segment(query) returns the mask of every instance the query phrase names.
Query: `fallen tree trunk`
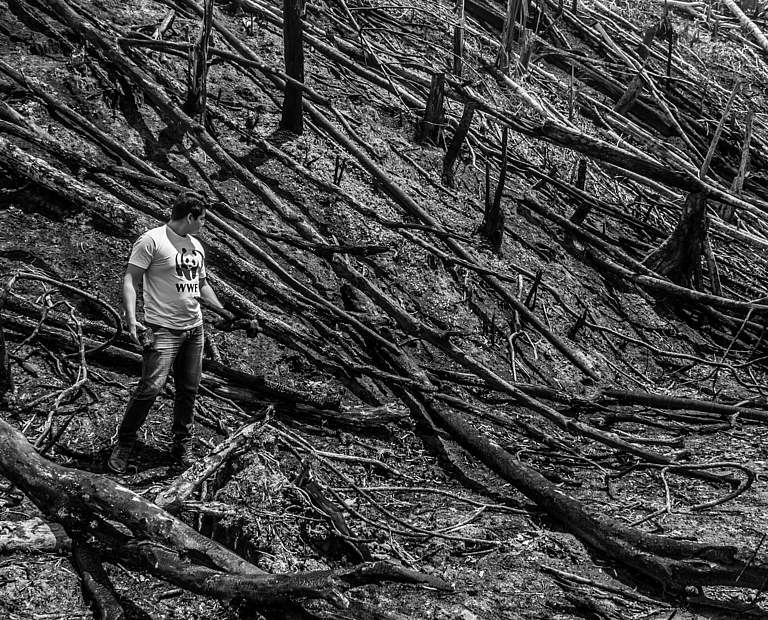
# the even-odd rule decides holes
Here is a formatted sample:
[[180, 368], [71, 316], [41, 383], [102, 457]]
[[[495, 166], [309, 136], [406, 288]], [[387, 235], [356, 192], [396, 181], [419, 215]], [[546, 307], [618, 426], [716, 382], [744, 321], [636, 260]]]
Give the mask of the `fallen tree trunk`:
[[[259, 604], [274, 604], [296, 597], [329, 599], [340, 602], [335, 589], [383, 581], [422, 583], [440, 589], [449, 589], [441, 579], [396, 566], [387, 562], [375, 562], [340, 571], [319, 571], [289, 575], [269, 575], [218, 543], [204, 536], [152, 503], [108, 477], [58, 465], [40, 456], [21, 433], [0, 419], [0, 472], [28, 496], [43, 513], [79, 535], [85, 533], [112, 553], [107, 557], [130, 563], [191, 591], [227, 600], [237, 597]], [[117, 521], [129, 529], [134, 536], [125, 536], [108, 527], [98, 527], [101, 520]]]
[[89, 515], [96, 514], [107, 516], [122, 522], [136, 535], [197, 554], [219, 569], [245, 574], [259, 572], [256, 568], [229, 550], [205, 537], [142, 497], [105, 476], [63, 467], [41, 457], [21, 433], [0, 419], [0, 471], [32, 500], [44, 514], [65, 525], [87, 523]]
[[713, 545], [678, 540], [630, 528], [615, 519], [591, 513], [584, 504], [569, 496], [537, 472], [527, 467], [503, 449], [482, 436], [458, 414], [444, 407], [434, 406], [430, 410], [451, 435], [477, 458], [531, 499], [543, 510], [589, 546], [629, 567], [639, 571], [665, 588], [680, 588], [693, 585], [725, 585], [761, 589], [768, 578], [768, 558], [759, 555], [752, 550], [735, 546]]
[[696, 399], [682, 398], [650, 393], [611, 389], [602, 390], [596, 402], [608, 404], [617, 403], [623, 405], [639, 405], [655, 407], [660, 409], [675, 410], [688, 410], [720, 414], [724, 416], [737, 416], [742, 419], [761, 422], [768, 422], [768, 410], [764, 410], [731, 404]]
[[96, 225], [119, 237], [133, 237], [137, 219], [124, 205], [113, 198], [88, 186], [68, 175], [63, 174], [46, 162], [18, 148], [0, 135], [0, 163], [20, 177], [31, 180], [38, 186], [43, 187], [61, 196], [73, 205], [86, 211], [93, 217]]

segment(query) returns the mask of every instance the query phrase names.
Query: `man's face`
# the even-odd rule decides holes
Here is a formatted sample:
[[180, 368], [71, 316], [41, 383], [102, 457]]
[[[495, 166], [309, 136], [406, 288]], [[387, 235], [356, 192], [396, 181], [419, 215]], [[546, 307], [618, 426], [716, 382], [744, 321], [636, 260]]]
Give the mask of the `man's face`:
[[198, 218], [196, 218], [191, 214], [188, 215], [187, 218], [189, 225], [189, 233], [193, 234], [197, 234], [205, 224], [206, 214], [204, 210]]

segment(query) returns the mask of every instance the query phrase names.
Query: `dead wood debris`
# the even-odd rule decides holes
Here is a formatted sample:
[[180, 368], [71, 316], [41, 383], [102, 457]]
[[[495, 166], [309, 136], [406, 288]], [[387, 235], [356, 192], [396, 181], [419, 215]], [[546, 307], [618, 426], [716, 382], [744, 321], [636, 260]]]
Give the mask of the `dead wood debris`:
[[[343, 409], [338, 398], [296, 389], [211, 361], [205, 386], [231, 403], [235, 427], [247, 416], [235, 403], [264, 404], [337, 427], [357, 417], [361, 429], [382, 412], [402, 422], [402, 410], [387, 404], [400, 399], [419, 423], [427, 445], [449, 463], [443, 431], [593, 549], [670, 587], [717, 585], [764, 588], [768, 560], [747, 548], [673, 540], [596, 514], [498, 444], [499, 429], [476, 428], [477, 414], [510, 431], [513, 419], [493, 407], [512, 400], [548, 422], [561, 436], [528, 432], [541, 444], [595, 466], [595, 458], [568, 445], [570, 434], [634, 458], [633, 470], [655, 467], [666, 493], [665, 508], [646, 513], [642, 521], [673, 511], [666, 474], [683, 473], [721, 484], [735, 481], [708, 471], [733, 466], [747, 475], [720, 499], [690, 505], [702, 511], [748, 490], [754, 475], [738, 463], [682, 463], [689, 453], [662, 450], [679, 439], [647, 438], [609, 427], [630, 420], [650, 426], [652, 421], [627, 406], [645, 406], [675, 422], [678, 431], [739, 420], [764, 422], [765, 291], [757, 280], [744, 277], [743, 252], [768, 247], [768, 181], [743, 169], [768, 164], [765, 139], [747, 123], [714, 135], [692, 100], [710, 112], [726, 105], [740, 115], [749, 107], [735, 87], [717, 84], [700, 93], [703, 70], [661, 36], [665, 22], [646, 36], [601, 3], [577, 11], [550, 0], [535, 5], [547, 28], [533, 37], [541, 59], [517, 68], [533, 84], [565, 88], [554, 70], [571, 75], [570, 93], [595, 124], [585, 131], [538, 98], [514, 75], [499, 80], [509, 91], [488, 97], [452, 76], [445, 76], [445, 99], [470, 111], [459, 120], [455, 107], [439, 123], [464, 130], [470, 165], [499, 173], [494, 209], [504, 197], [539, 227], [554, 223], [547, 233], [570, 252], [605, 275], [607, 281], [666, 303], [673, 298], [688, 321], [709, 320], [711, 339], [701, 352], [664, 351], [643, 332], [636, 338], [600, 323], [585, 300], [566, 301], [548, 279], [519, 267], [513, 276], [488, 257], [479, 241], [449, 227], [421, 206], [404, 182], [382, 168], [382, 156], [364, 140], [329, 99], [271, 67], [216, 15], [208, 25], [231, 49], [211, 51], [261, 91], [301, 91], [308, 127], [317, 139], [344, 153], [372, 178], [402, 220], [381, 215], [341, 187], [341, 173], [330, 183], [279, 146], [262, 141], [261, 148], [309, 183], [351, 208], [365, 222], [385, 226], [395, 241], [423, 250], [437, 263], [452, 265], [454, 278], [483, 303], [474, 305], [477, 318], [504, 331], [508, 351], [477, 355], [471, 335], [401, 302], [371, 265], [384, 246], [340, 243], [320, 228], [294, 194], [285, 199], [238, 159], [210, 130], [213, 122], [241, 132], [232, 116], [210, 96], [202, 123], [176, 104], [184, 94], [169, 70], [142, 49], [175, 52], [173, 43], [144, 45], [134, 33], [120, 32], [75, 3], [18, 1], [47, 31], [72, 33], [72, 43], [88, 42], [93, 65], [122, 77], [161, 117], [179, 143], [185, 137], [261, 202], [283, 229], [278, 233], [256, 225], [223, 193], [211, 207], [212, 249], [220, 269], [215, 283], [240, 320], [231, 328], [274, 339], [350, 390], [365, 406]], [[336, 589], [387, 578], [444, 587], [440, 580], [386, 563], [312, 574], [263, 576], [250, 564], [160, 509], [191, 509], [190, 496], [262, 422], [251, 422], [230, 435], [198, 468], [158, 495], [157, 507], [100, 477], [63, 469], [40, 459], [14, 428], [0, 421], [1, 471], [72, 535], [80, 568], [104, 616], [119, 617], [100, 569], [99, 559], [110, 553], [192, 591], [269, 606], [286, 599], [322, 598], [341, 608], [349, 603]], [[0, 167], [22, 183], [33, 182], [118, 236], [135, 235], [140, 217], [160, 217], [165, 196], [184, 186], [56, 100], [4, 62], [0, 69], [30, 95], [56, 109], [59, 120], [122, 166], [96, 167], [4, 102], [0, 131], [37, 148], [35, 155], [0, 136]], [[19, 270], [7, 280], [0, 309], [0, 392], [13, 394], [8, 368], [25, 362], [8, 354], [8, 341], [70, 351], [53, 362], [70, 387], [38, 397], [27, 408], [54, 401], [34, 445], [47, 450], [64, 434], [68, 422], [52, 426], [59, 410], [88, 395], [90, 363], [134, 364], [137, 358], [117, 329], [80, 318], [72, 305], [45, 290], [42, 305], [30, 304], [29, 293], [11, 295], [15, 279], [31, 279], [69, 295], [88, 293], [52, 278]], [[754, 402], [726, 403], [621, 390], [601, 384], [597, 396], [577, 397], [566, 391], [511, 382], [496, 369], [510, 367], [515, 379], [524, 354], [539, 356], [531, 334], [540, 337], [589, 383], [602, 382], [606, 373], [590, 356], [598, 335], [617, 353], [613, 338], [642, 347], [658, 360], [684, 359], [692, 365], [727, 374], [754, 396]], [[451, 54], [429, 40], [415, 37], [427, 65], [406, 69], [378, 26], [375, 10], [356, 14], [343, 2], [324, 16], [341, 26], [331, 45], [322, 40], [324, 33], [307, 19], [305, 35], [321, 62], [338, 63], [351, 73], [347, 81], [393, 94], [401, 115], [421, 116], [432, 63]], [[276, 434], [303, 460], [310, 456], [381, 516], [349, 508], [356, 520], [400, 536], [497, 543], [455, 533], [469, 522], [433, 530], [398, 517], [331, 463], [331, 457], [279, 423]], [[612, 202], [589, 195], [585, 163], [572, 183], [550, 165], [533, 165], [507, 151], [511, 136], [575, 152], [593, 161], [594, 180], [609, 188], [617, 177], [629, 180]], [[363, 561], [373, 557], [340, 514], [343, 499], [331, 485], [323, 489], [307, 471], [298, 485], [338, 535]], [[470, 19], [466, 37], [498, 36], [503, 17], [500, 7], [467, 2], [466, 15], [484, 20], [491, 30]], [[312, 260], [352, 293], [343, 305], [303, 269]], [[238, 7], [277, 29], [284, 25], [272, 7], [257, 0], [239, 0]], [[175, 19], [198, 20], [204, 9], [192, 0], [171, 3]], [[93, 517], [117, 519], [133, 531], [133, 539], [105, 527], [83, 531]], [[549, 319], [552, 310], [579, 323], [567, 340]], [[256, 305], [242, 291], [254, 282], [278, 308]], [[431, 369], [403, 343], [418, 342], [443, 365]], [[566, 46], [565, 29], [594, 51], [594, 57], [575, 53]], [[498, 251], [511, 222], [494, 218], [494, 245]], [[611, 617], [619, 612], [581, 596], [592, 612]], [[626, 360], [624, 373], [646, 387], [646, 375]], [[481, 308], [487, 303], [505, 314], [503, 329]], [[467, 57], [462, 70], [481, 76], [483, 62]], [[88, 183], [63, 169], [69, 163], [89, 172]], [[519, 192], [503, 193], [506, 175], [516, 175]], [[618, 237], [616, 222], [628, 226], [639, 238]], [[687, 80], [670, 83], [671, 66], [686, 72]], [[199, 512], [232, 512], [201, 500]], [[530, 114], [510, 114], [509, 101], [529, 107]], [[190, 560], [189, 552], [200, 553], [215, 569]], [[596, 336], [590, 343], [574, 343], [580, 331]], [[595, 91], [573, 93], [574, 79]], [[754, 270], [768, 271], [765, 259], [755, 259]], [[100, 557], [83, 540], [97, 538]], [[296, 257], [286, 260], [281, 243], [290, 246]], [[446, 177], [454, 183], [453, 152]], [[538, 315], [532, 299], [546, 296]], [[760, 62], [748, 47], [745, 62]], [[729, 237], [747, 247], [729, 249]]]

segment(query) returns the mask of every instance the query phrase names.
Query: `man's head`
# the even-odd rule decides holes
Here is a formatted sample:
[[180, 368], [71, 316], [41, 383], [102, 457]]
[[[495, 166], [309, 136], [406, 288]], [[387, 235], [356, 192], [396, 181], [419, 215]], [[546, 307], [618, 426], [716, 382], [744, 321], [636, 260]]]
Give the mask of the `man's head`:
[[177, 198], [172, 207], [171, 218], [171, 224], [176, 233], [183, 235], [190, 234], [197, 234], [205, 222], [206, 205], [200, 195], [191, 193], [183, 193]]

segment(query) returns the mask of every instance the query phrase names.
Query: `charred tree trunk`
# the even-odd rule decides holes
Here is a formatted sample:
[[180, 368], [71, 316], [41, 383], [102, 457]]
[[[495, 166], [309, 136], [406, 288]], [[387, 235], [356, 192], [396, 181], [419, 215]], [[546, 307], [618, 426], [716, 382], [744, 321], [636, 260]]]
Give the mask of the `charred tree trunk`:
[[[58, 465], [40, 456], [22, 434], [0, 418], [0, 472], [27, 495], [43, 512], [61, 523], [78, 537], [88, 536], [89, 546], [98, 547], [104, 558], [115, 558], [132, 567], [147, 571], [193, 592], [228, 600], [239, 598], [258, 604], [284, 604], [294, 597], [327, 598], [330, 588], [346, 588], [385, 580], [426, 584], [444, 590], [448, 586], [440, 579], [385, 562], [366, 563], [351, 569], [336, 571], [317, 571], [295, 574], [267, 574], [223, 546], [202, 535], [146, 499], [107, 477]], [[129, 537], [108, 524], [109, 519], [121, 523], [133, 534]]]
[[199, 118], [201, 124], [205, 124], [207, 92], [208, 50], [213, 20], [213, 0], [206, 0], [201, 32], [190, 51], [188, 59], [188, 87], [186, 99], [182, 108], [190, 117]]
[[507, 0], [507, 10], [503, 30], [501, 36], [500, 44], [495, 63], [496, 68], [504, 74], [508, 73], [510, 62], [509, 58], [511, 53], [513, 39], [514, 25], [514, 17], [517, 5], [520, 0]]
[[37, 517], [28, 520], [11, 522], [6, 521], [0, 522], [0, 555], [17, 552], [30, 553], [65, 553], [71, 550], [72, 541], [63, 528], [58, 523], [45, 521]]
[[501, 253], [505, 221], [505, 214], [501, 202], [506, 179], [507, 165], [508, 128], [504, 127], [502, 137], [502, 143], [501, 164], [499, 178], [493, 201], [490, 205], [486, 203], [486, 209], [480, 229], [481, 234], [488, 238], [492, 246], [497, 253]]
[[447, 149], [443, 164], [442, 180], [448, 187], [453, 187], [454, 183], [454, 165], [469, 130], [476, 107], [475, 102], [469, 101], [465, 104], [464, 110], [456, 131]]
[[[580, 225], [583, 223], [589, 214], [593, 206], [591, 202], [583, 201], [575, 210], [570, 219], [575, 224]], [[586, 186], [588, 159], [583, 158], [579, 160], [577, 168], [576, 187], [583, 192]]]
[[625, 91], [614, 106], [614, 111], [622, 115], [626, 115], [641, 95], [645, 86], [645, 79], [642, 72], [638, 72], [632, 80]]
[[416, 136], [416, 140], [420, 142], [428, 141], [434, 144], [438, 144], [442, 135], [444, 122], [444, 103], [445, 73], [436, 73], [432, 75], [430, 89], [425, 110], [424, 116], [418, 126]]
[[507, 74], [511, 63], [512, 43], [518, 39], [516, 24], [520, 22], [520, 32], [524, 30], [527, 21], [528, 9], [527, 0], [508, 0], [505, 20], [495, 64], [496, 68], [503, 73]]
[[688, 194], [681, 217], [674, 232], [655, 250], [644, 259], [643, 264], [657, 273], [667, 277], [676, 284], [690, 288], [693, 282], [695, 275], [701, 264], [708, 228], [707, 207], [706, 194], [699, 192]]
[[155, 498], [155, 504], [171, 513], [177, 513], [183, 502], [193, 494], [194, 490], [221, 468], [223, 464], [237, 452], [245, 451], [248, 447], [258, 440], [264, 424], [260, 421], [246, 425], [220, 444], [205, 457], [197, 462]]
[[454, 29], [453, 42], [453, 74], [459, 78], [462, 76], [464, 44], [464, 36], [466, 19], [465, 14], [465, 5], [464, 0], [456, 0], [456, 10], [458, 22]]
[[36, 188], [44, 188], [61, 197], [67, 206], [75, 211], [82, 209], [88, 212], [93, 219], [95, 226], [117, 236], [128, 237], [135, 235], [134, 229], [137, 218], [127, 207], [109, 195], [99, 191], [52, 166], [45, 161], [19, 148], [0, 135], [0, 163], [16, 175], [30, 180]]
[[[283, 25], [285, 70], [288, 76], [303, 83], [304, 76], [303, 27], [301, 15], [303, 11], [304, 4], [303, 0], [283, 0]], [[302, 89], [291, 83], [286, 83], [285, 88], [280, 127], [298, 135], [303, 133]]]

